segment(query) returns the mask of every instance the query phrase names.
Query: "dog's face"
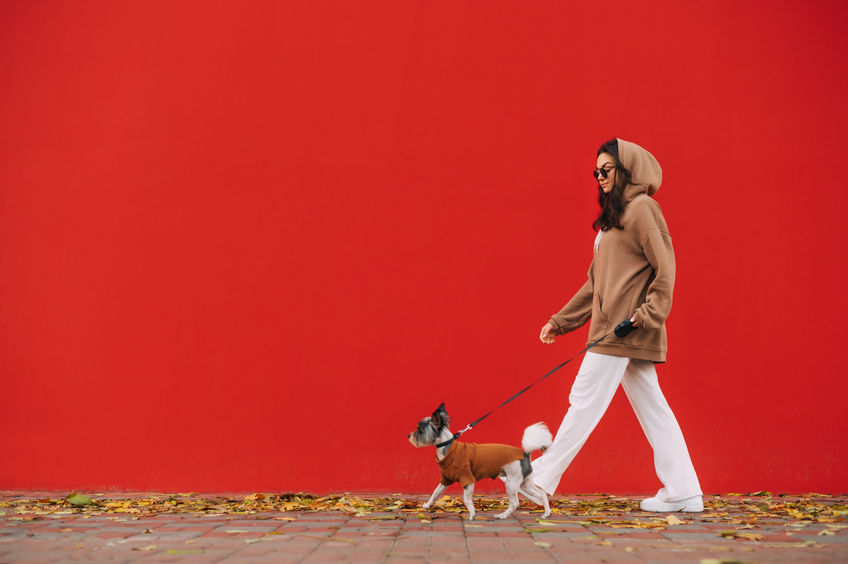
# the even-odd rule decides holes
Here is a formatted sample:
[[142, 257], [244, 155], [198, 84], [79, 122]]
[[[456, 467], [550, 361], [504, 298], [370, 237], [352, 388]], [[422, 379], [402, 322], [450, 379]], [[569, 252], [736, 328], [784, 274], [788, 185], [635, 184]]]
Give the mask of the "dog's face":
[[450, 420], [443, 402], [432, 415], [421, 420], [417, 425], [417, 429], [410, 433], [408, 437], [411, 444], [416, 447], [420, 447], [438, 444], [442, 431], [448, 429]]

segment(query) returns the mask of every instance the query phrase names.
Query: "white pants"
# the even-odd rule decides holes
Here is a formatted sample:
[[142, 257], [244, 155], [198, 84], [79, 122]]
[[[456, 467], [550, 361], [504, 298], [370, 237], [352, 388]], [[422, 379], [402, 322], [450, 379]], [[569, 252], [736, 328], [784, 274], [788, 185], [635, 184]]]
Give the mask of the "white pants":
[[532, 463], [534, 483], [553, 496], [563, 474], [588, 438], [607, 409], [618, 387], [621, 383], [654, 453], [654, 464], [659, 479], [664, 486], [655, 496], [663, 502], [678, 501], [702, 494], [680, 427], [661, 391], [653, 362], [587, 352], [572, 387], [569, 397], [570, 406], [550, 448]]

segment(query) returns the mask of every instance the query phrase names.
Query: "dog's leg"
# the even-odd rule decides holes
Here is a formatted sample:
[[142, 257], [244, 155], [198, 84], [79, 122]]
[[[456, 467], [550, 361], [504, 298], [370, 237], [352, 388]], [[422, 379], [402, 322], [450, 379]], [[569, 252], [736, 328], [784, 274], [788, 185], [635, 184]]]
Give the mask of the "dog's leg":
[[463, 499], [466, 506], [469, 512], [469, 521], [474, 519], [476, 512], [473, 503], [472, 497], [474, 489], [474, 482], [464, 487], [463, 492]]
[[532, 479], [532, 474], [524, 478], [520, 491], [523, 495], [537, 504], [543, 506], [545, 510], [542, 518], [546, 518], [550, 516], [551, 512], [547, 493], [535, 484]]
[[518, 491], [523, 479], [520, 463], [519, 461], [513, 461], [504, 466], [503, 470], [506, 476], [505, 482], [506, 490], [509, 501], [509, 507], [502, 513], [495, 515], [496, 519], [505, 519], [511, 515], [519, 505], [518, 498]]
[[424, 509], [429, 509], [433, 504], [438, 497], [444, 492], [447, 487], [440, 482], [437, 486], [430, 498], [423, 506]]

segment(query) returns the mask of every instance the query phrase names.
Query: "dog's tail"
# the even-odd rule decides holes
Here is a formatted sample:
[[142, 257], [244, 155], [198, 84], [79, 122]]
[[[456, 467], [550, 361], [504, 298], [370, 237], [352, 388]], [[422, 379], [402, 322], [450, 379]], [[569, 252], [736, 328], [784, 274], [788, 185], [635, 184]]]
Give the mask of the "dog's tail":
[[524, 452], [528, 454], [536, 450], [545, 450], [551, 446], [553, 438], [548, 428], [543, 422], [539, 422], [530, 426], [525, 429], [522, 439], [522, 447]]

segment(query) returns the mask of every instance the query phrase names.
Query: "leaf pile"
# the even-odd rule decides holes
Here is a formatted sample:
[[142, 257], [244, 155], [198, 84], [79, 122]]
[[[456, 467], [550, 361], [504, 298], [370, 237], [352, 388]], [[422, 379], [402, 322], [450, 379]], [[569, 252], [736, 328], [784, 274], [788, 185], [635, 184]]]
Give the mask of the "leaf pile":
[[[392, 496], [330, 495], [320, 497], [307, 493], [254, 494], [235, 497], [205, 497], [194, 493], [164, 494], [110, 499], [103, 494], [86, 495], [75, 492], [65, 497], [24, 498], [13, 495], [0, 496], [0, 516], [15, 520], [35, 520], [44, 516], [125, 514], [135, 519], [162, 514], [189, 513], [211, 515], [256, 515], [260, 518], [274, 518], [273, 513], [300, 512], [338, 512], [371, 519], [403, 518], [403, 513], [416, 512], [422, 518], [433, 518], [439, 514], [466, 512], [461, 496], [444, 495], [428, 512], [420, 508], [427, 496], [397, 495]], [[616, 528], [661, 529], [698, 520], [724, 523], [749, 527], [759, 524], [782, 523], [798, 527], [813, 523], [842, 523], [848, 513], [847, 499], [815, 494], [800, 496], [772, 496], [768, 491], [745, 495], [730, 494], [705, 498], [705, 513], [686, 515], [687, 522], [672, 516], [659, 516], [640, 512], [639, 500], [600, 494], [588, 496], [556, 497], [551, 500], [552, 517], [541, 524], [565, 523]], [[508, 505], [505, 497], [475, 496], [474, 502], [478, 511], [501, 511]], [[534, 504], [522, 499], [521, 510], [536, 513], [542, 510]], [[579, 517], [564, 520], [557, 516]]]

